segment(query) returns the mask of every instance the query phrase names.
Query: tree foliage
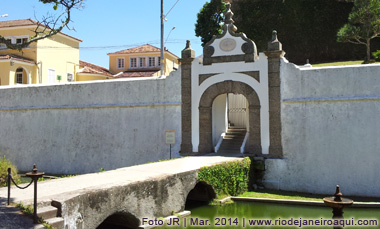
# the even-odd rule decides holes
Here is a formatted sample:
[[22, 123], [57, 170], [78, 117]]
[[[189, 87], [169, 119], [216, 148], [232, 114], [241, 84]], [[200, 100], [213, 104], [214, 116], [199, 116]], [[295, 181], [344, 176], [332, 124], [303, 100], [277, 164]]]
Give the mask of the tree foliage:
[[48, 16], [44, 17], [41, 21], [37, 21], [36, 27], [33, 32], [34, 32], [34, 36], [27, 41], [20, 44], [12, 44], [10, 40], [7, 39], [0, 35], [0, 43], [4, 43], [9, 49], [15, 49], [20, 50], [23, 48], [27, 47], [32, 43], [37, 41], [43, 39], [53, 36], [62, 31], [65, 27], [71, 29], [68, 27], [71, 20], [71, 13], [73, 9], [77, 9], [82, 7], [84, 0], [37, 0], [45, 4], [51, 4], [53, 9], [53, 10], [57, 11], [62, 10], [60, 14], [56, 17], [52, 16]]
[[221, 0], [211, 0], [210, 2], [206, 2], [203, 7], [197, 15], [197, 22], [195, 26], [195, 33], [197, 37], [201, 37], [202, 45], [203, 46], [209, 41], [211, 40], [213, 35], [221, 34], [222, 32], [221, 27], [222, 29], [222, 23], [224, 20], [223, 12], [226, 10], [225, 3]]
[[371, 44], [371, 40], [377, 37], [380, 37], [380, 0], [356, 0], [353, 7], [352, 11], [349, 15], [348, 19], [348, 23], [343, 26], [338, 32], [337, 37], [339, 42], [349, 42], [355, 44], [360, 44], [366, 46], [366, 61], [370, 60], [371, 54], [370, 48]]
[[[234, 0], [232, 3], [232, 10], [235, 14], [233, 18], [238, 29], [238, 32], [243, 32], [256, 43], [259, 52], [267, 50], [267, 42], [270, 40], [273, 29], [278, 32], [278, 38], [283, 45], [283, 48], [286, 53], [286, 58], [294, 63], [304, 64], [308, 58], [312, 63], [346, 60], [361, 59], [366, 53], [359, 47], [353, 46], [348, 43], [343, 43], [337, 42], [337, 32], [348, 20], [348, 16], [352, 9], [353, 5], [353, 0], [247, 0]], [[200, 27], [210, 22], [209, 18], [206, 22], [202, 21], [202, 25], [196, 25]], [[207, 43], [210, 37], [201, 36]], [[380, 43], [372, 43], [380, 49]]]

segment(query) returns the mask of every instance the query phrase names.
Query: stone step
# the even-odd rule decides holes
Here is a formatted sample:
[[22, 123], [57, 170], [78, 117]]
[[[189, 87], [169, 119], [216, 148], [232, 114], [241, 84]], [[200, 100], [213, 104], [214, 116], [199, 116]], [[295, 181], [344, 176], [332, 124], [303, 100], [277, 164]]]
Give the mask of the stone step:
[[[64, 219], [60, 217], [55, 217], [53, 218], [52, 218], [44, 220], [44, 221], [50, 225], [55, 229], [64, 229]], [[46, 229], [47, 227], [43, 226], [45, 225], [40, 224], [33, 226], [33, 229]]]
[[243, 141], [244, 140], [244, 136], [239, 137], [233, 136], [224, 136], [223, 139], [228, 140], [236, 140]]
[[40, 217], [44, 219], [46, 219], [53, 218], [58, 216], [58, 209], [56, 207], [50, 206], [46, 206], [48, 207], [39, 208], [37, 209], [37, 213], [38, 217]]
[[243, 140], [245, 139], [223, 139], [222, 144], [224, 143], [225, 144], [239, 144], [243, 143]]
[[45, 220], [48, 224], [53, 226], [56, 229], [64, 229], [64, 219], [61, 217], [55, 217], [53, 218], [45, 219]]
[[238, 150], [219, 150], [218, 153], [223, 154], [233, 154], [240, 153], [240, 149]]
[[246, 131], [245, 130], [243, 131], [239, 131], [227, 130], [226, 134], [234, 134], [245, 135]]
[[230, 125], [228, 129], [241, 130], [247, 131], [246, 130], [246, 128], [242, 127], [231, 126]]

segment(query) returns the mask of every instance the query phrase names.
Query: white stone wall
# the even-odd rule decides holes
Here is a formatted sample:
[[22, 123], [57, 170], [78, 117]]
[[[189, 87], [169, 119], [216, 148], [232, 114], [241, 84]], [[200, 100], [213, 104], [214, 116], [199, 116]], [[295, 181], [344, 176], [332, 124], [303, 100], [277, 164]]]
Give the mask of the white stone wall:
[[155, 78], [143, 78], [132, 80], [117, 80], [71, 83], [63, 85], [30, 86], [26, 87], [0, 87], [0, 156], [4, 155], [18, 166], [20, 171], [30, 171], [35, 162], [40, 171], [52, 173], [79, 173], [98, 172], [101, 167], [107, 170], [169, 158], [169, 145], [165, 145], [164, 136], [165, 130], [176, 130], [176, 145], [172, 145], [172, 157], [179, 153], [181, 126], [180, 70], [163, 79]]
[[379, 168], [380, 164], [380, 65], [362, 65], [342, 67], [312, 68], [299, 68], [283, 60], [281, 64], [282, 118], [282, 137], [285, 160], [275, 159], [266, 160], [266, 166], [265, 185], [271, 188], [304, 192], [332, 194], [335, 192], [335, 186], [339, 184], [344, 195], [380, 196]]
[[227, 94], [223, 94], [216, 97], [213, 103], [212, 110], [212, 121], [213, 141], [213, 145], [216, 146], [221, 137], [222, 134], [226, 132], [228, 126], [227, 115], [227, 106], [226, 108], [227, 102], [226, 104]]

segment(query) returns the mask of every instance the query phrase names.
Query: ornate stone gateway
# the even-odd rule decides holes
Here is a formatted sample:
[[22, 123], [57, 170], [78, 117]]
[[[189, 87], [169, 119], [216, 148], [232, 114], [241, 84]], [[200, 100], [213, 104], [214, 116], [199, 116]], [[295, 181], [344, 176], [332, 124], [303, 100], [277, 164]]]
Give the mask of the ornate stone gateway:
[[[230, 4], [227, 4], [227, 9], [225, 13], [225, 23], [223, 27], [223, 34], [216, 36], [205, 45], [203, 56], [196, 58], [188, 40], [186, 48], [182, 52], [181, 69], [182, 103], [182, 135], [181, 154], [203, 154], [215, 151], [215, 136], [219, 137], [221, 133], [215, 130], [227, 130], [228, 122], [219, 121], [225, 117], [223, 110], [227, 105], [215, 98], [221, 95], [231, 93], [243, 95], [247, 100], [247, 133], [242, 148], [244, 152], [271, 157], [282, 157], [280, 94], [280, 59], [284, 54], [275, 32], [268, 46], [268, 51], [258, 57], [255, 43], [242, 33], [236, 33], [237, 29], [232, 20], [233, 13], [230, 8]], [[218, 110], [214, 109], [215, 105], [222, 108]], [[214, 127], [219, 124], [219, 128]]]

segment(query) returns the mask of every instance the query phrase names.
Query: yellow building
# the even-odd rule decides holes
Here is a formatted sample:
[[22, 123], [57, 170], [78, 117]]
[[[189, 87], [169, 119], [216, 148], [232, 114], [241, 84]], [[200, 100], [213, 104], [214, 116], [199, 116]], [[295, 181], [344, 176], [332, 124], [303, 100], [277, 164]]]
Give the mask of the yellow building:
[[76, 81], [82, 81], [99, 80], [114, 79], [114, 77], [109, 71], [109, 70], [103, 67], [93, 64], [84, 61], [80, 61], [80, 70], [77, 72]]
[[[66, 82], [75, 81], [75, 77], [79, 67], [79, 43], [83, 41], [63, 33], [59, 33], [51, 37], [32, 43], [29, 47], [22, 49], [22, 51], [8, 49], [4, 44], [0, 44], [0, 85], [33, 84], [40, 84]], [[0, 21], [0, 35], [12, 41], [12, 43], [24, 43], [32, 37], [37, 26], [37, 22], [30, 19], [24, 19], [22, 20]]]
[[[109, 59], [109, 71], [113, 74], [115, 78], [140, 77], [160, 76], [160, 69], [161, 61], [160, 57], [161, 53], [161, 49], [148, 44], [141, 46], [112, 53], [108, 53]], [[177, 56], [165, 49], [164, 54], [164, 74], [169, 75], [171, 71], [176, 70], [179, 64]]]

